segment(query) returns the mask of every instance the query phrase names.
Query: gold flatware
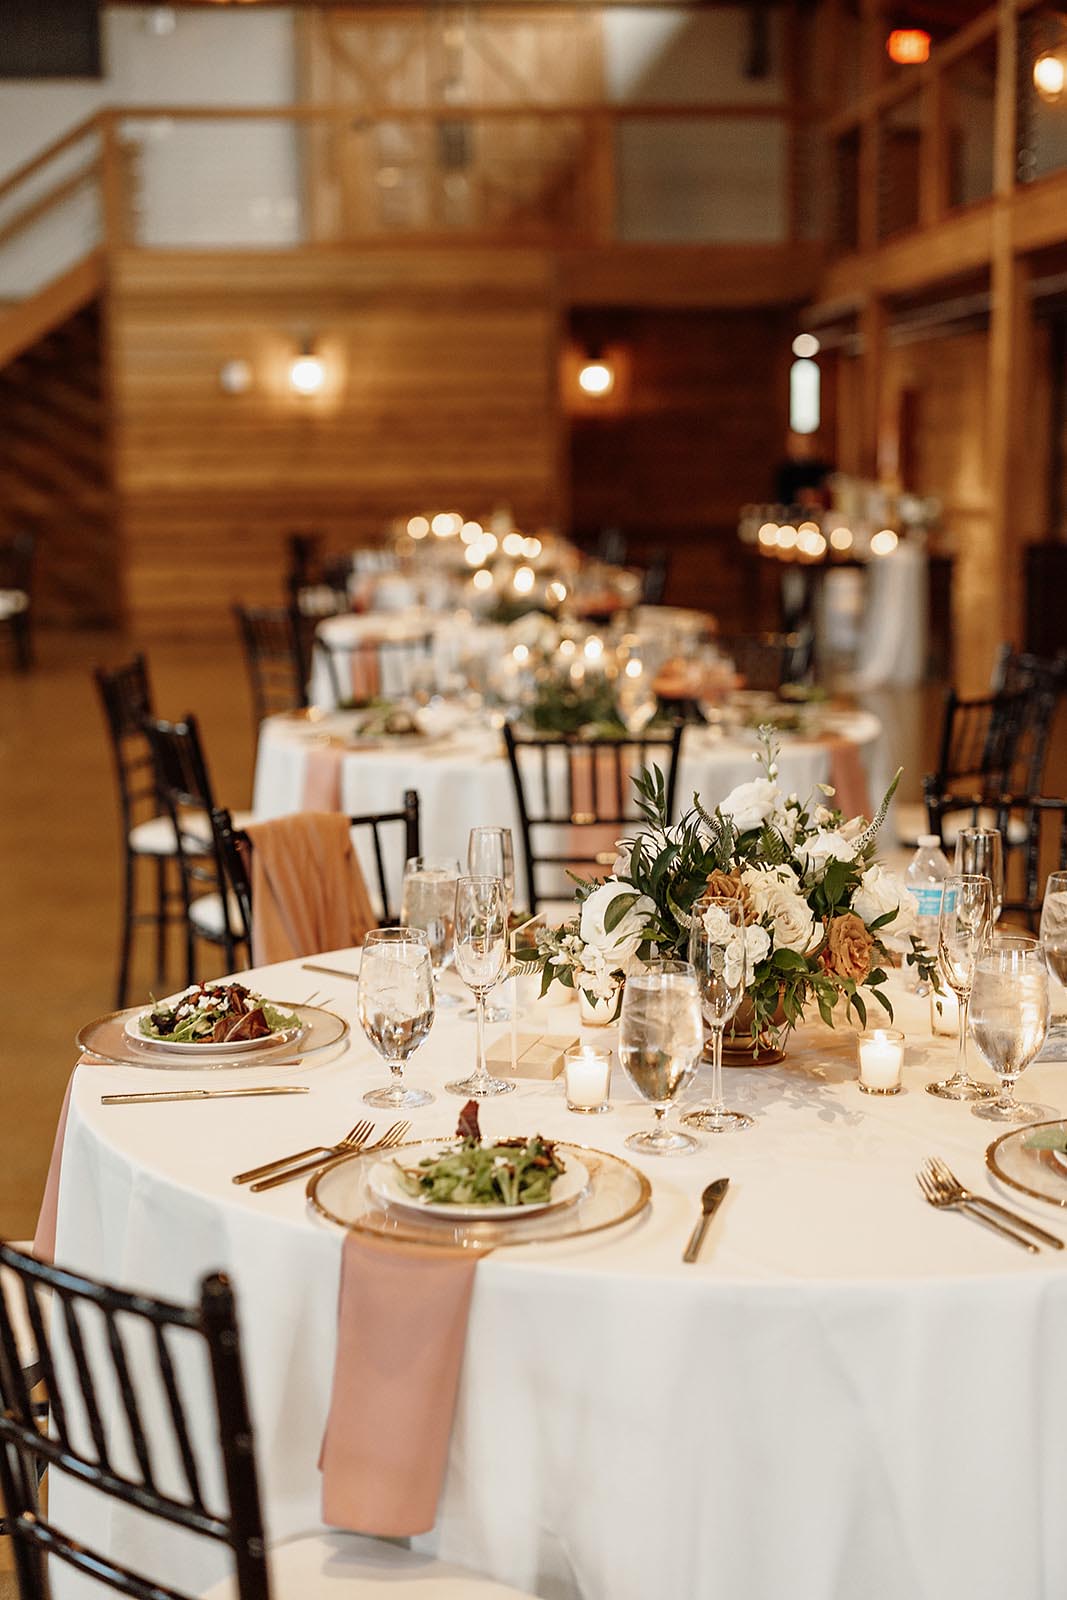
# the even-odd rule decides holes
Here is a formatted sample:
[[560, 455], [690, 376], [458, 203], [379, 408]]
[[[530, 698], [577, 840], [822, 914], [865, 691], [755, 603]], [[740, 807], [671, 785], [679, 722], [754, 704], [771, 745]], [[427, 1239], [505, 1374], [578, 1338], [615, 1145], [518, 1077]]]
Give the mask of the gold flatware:
[[959, 1209], [991, 1230], [996, 1232], [1020, 1246], [1030, 1253], [1037, 1253], [1039, 1247], [1033, 1242], [966, 1201], [949, 1197], [925, 1170], [920, 1170], [916, 1176], [921, 1190], [928, 1203], [939, 1209]]
[[327, 1158], [364, 1143], [373, 1131], [373, 1122], [367, 1118], [359, 1122], [333, 1147], [317, 1146], [286, 1155], [234, 1176], [232, 1182], [239, 1185], [267, 1176], [284, 1167], [288, 1167], [316, 1156]]
[[957, 1201], [985, 1208], [1013, 1226], [1022, 1229], [1052, 1248], [1061, 1250], [1065, 1247], [1063, 1239], [1053, 1234], [1024, 1216], [1015, 1212], [989, 1197], [966, 1190], [941, 1158], [928, 1158], [924, 1164], [924, 1169], [941, 1192]]
[[393, 1125], [375, 1144], [358, 1146], [336, 1152], [324, 1160], [320, 1157], [250, 1185], [252, 1192], [258, 1192], [282, 1185], [295, 1178], [314, 1172], [335, 1159], [367, 1154], [391, 1148], [403, 1142], [410, 1130], [411, 1122], [404, 1121]]
[[729, 1186], [729, 1178], [719, 1178], [707, 1185], [701, 1197], [702, 1214], [695, 1227], [683, 1254], [683, 1262], [691, 1264], [696, 1262], [708, 1225], [721, 1203]]
[[305, 1094], [309, 1092], [308, 1086], [260, 1086], [217, 1090], [195, 1089], [174, 1091], [145, 1092], [122, 1094], [106, 1094], [101, 1097], [101, 1105], [121, 1105], [245, 1097]]
[[359, 982], [359, 975], [357, 974], [328, 966], [305, 962], [302, 966], [302, 970], [320, 973], [342, 978], [355, 982]]

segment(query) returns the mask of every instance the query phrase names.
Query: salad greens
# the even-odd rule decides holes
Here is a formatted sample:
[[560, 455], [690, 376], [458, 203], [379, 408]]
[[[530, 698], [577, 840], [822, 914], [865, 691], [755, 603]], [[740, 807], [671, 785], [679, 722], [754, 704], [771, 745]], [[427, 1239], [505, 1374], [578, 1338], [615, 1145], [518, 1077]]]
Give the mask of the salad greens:
[[188, 990], [172, 1004], [161, 1003], [142, 1015], [139, 1021], [139, 1031], [147, 1038], [179, 1043], [226, 1044], [247, 1040], [264, 1039], [275, 1033], [301, 1027], [297, 1014], [282, 1010], [267, 1000], [237, 983], [208, 986], [202, 983]]
[[413, 1167], [395, 1160], [401, 1184], [410, 1196], [438, 1204], [524, 1206], [549, 1202], [553, 1183], [565, 1169], [552, 1143], [539, 1136], [482, 1143], [477, 1117], [477, 1102], [471, 1102], [461, 1111], [457, 1135], [462, 1143], [436, 1157], [426, 1157]]

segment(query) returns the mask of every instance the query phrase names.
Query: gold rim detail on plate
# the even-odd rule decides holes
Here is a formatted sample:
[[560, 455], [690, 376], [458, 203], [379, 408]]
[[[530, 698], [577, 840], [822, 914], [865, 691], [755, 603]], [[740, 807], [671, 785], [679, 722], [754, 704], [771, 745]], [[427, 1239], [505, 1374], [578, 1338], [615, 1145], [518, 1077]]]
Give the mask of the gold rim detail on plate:
[[[625, 1211], [609, 1220], [596, 1222], [563, 1234], [522, 1237], [522, 1229], [516, 1237], [482, 1242], [474, 1236], [467, 1245], [459, 1244], [455, 1238], [435, 1240], [431, 1232], [436, 1222], [450, 1227], [449, 1220], [436, 1214], [422, 1218], [420, 1233], [402, 1231], [404, 1213], [400, 1214], [400, 1227], [395, 1233], [367, 1225], [359, 1219], [348, 1220], [331, 1211], [318, 1196], [319, 1183], [335, 1169], [356, 1161], [380, 1159], [384, 1152], [368, 1152], [366, 1156], [343, 1155], [322, 1166], [308, 1180], [306, 1195], [311, 1207], [324, 1218], [346, 1230], [405, 1244], [436, 1245], [441, 1248], [454, 1249], [471, 1248], [483, 1254], [500, 1247], [541, 1243], [550, 1244], [563, 1243], [623, 1225], [640, 1215], [650, 1204], [653, 1189], [646, 1176], [622, 1157], [587, 1146], [563, 1140], [552, 1140], [558, 1148], [575, 1152], [589, 1168], [591, 1187], [596, 1183], [602, 1162], [606, 1159], [626, 1171], [637, 1183], [637, 1197]], [[499, 1229], [520, 1218], [479, 1219], [459, 1218], [451, 1225], [454, 1230]], [[558, 1208], [538, 1212], [527, 1219], [532, 1224], [570, 1213], [580, 1205], [582, 1197], [577, 1196]], [[431, 1141], [420, 1139], [395, 1146], [393, 1153], [422, 1146]], [[456, 1141], [446, 1138], [439, 1141], [443, 1145]]]
[[[996, 1178], [1018, 1192], [1061, 1208], [1067, 1208], [1067, 1173], [1060, 1168], [1065, 1190], [1063, 1197], [1059, 1198], [1029, 1187], [1004, 1171], [997, 1161], [998, 1148], [1006, 1141], [1022, 1134], [1031, 1134], [1041, 1128], [1056, 1126], [1062, 1127], [1067, 1126], [1067, 1118], [1055, 1118], [1042, 1123], [1027, 1124], [1006, 1130], [986, 1148], [986, 1165]], [[1040, 1155], [1047, 1152], [1036, 1152]]]
[[[336, 1048], [347, 1040], [351, 1029], [346, 1019], [326, 1008], [313, 1005], [271, 1001], [305, 1018], [306, 1013], [331, 1020], [339, 1031], [326, 1042], [307, 1044], [307, 1036], [315, 1021], [305, 1022], [300, 1034], [286, 1043], [275, 1043], [258, 1052], [248, 1051], [241, 1053], [239, 1066], [236, 1060], [189, 1056], [181, 1052], [153, 1050], [153, 1041], [146, 1038], [143, 1045], [125, 1035], [125, 1019], [144, 1013], [145, 1007], [141, 1005], [107, 1013], [82, 1026], [76, 1035], [74, 1043], [79, 1051], [98, 1058], [96, 1064], [127, 1066], [151, 1070], [187, 1071], [238, 1070], [286, 1062], [298, 1055], [305, 1058]], [[126, 1043], [127, 1054], [108, 1051], [89, 1041], [92, 1032], [109, 1024], [119, 1024], [120, 1040]]]

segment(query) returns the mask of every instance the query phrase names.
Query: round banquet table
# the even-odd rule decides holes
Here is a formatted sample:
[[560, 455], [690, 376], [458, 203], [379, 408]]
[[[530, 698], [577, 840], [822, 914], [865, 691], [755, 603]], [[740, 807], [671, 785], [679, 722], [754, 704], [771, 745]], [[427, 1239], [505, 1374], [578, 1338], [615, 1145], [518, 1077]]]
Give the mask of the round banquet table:
[[[306, 809], [321, 809], [321, 799], [309, 805], [307, 786], [311, 753], [332, 750], [337, 769], [336, 805], [350, 814], [386, 812], [399, 807], [405, 789], [414, 788], [420, 796], [423, 854], [465, 860], [469, 829], [481, 825], [509, 825], [518, 842], [519, 820], [501, 734], [480, 715], [420, 742], [382, 739], [371, 749], [353, 735], [357, 720], [352, 713], [331, 712], [312, 722], [286, 714], [266, 719], [261, 726], [255, 773], [253, 812], [260, 820]], [[781, 790], [806, 797], [832, 777], [832, 740], [845, 740], [857, 747], [867, 776], [869, 794], [877, 801], [888, 779], [878, 718], [866, 711], [826, 712], [823, 733], [810, 737], [782, 735], [779, 761]], [[689, 727], [684, 731], [676, 790], [676, 811], [690, 806], [694, 791], [712, 808], [736, 786], [759, 775], [755, 765], [756, 737], [724, 736], [716, 729]], [[391, 904], [398, 905], [403, 863], [394, 851], [387, 863]], [[372, 866], [369, 854], [363, 864], [368, 871]]]
[[[636, 1221], [584, 1240], [501, 1249], [479, 1262], [446, 1478], [430, 1549], [553, 1600], [779, 1600], [1055, 1597], [1067, 1564], [1067, 1458], [1062, 1419], [1067, 1413], [1067, 1261], [1048, 1249], [1033, 1257], [962, 1216], [929, 1208], [913, 1176], [922, 1157], [940, 1153], [972, 1188], [995, 1192], [982, 1156], [997, 1129], [921, 1089], [949, 1066], [955, 1044], [930, 1038], [927, 1003], [906, 995], [895, 975], [892, 990], [908, 1040], [904, 1095], [871, 1099], [857, 1089], [852, 1033], [805, 1025], [779, 1067], [728, 1071], [727, 1100], [758, 1118], [748, 1134], [701, 1138], [698, 1152], [673, 1158], [632, 1158], [652, 1180], [652, 1206]], [[383, 1069], [356, 1025], [347, 1053], [328, 1064], [290, 1069], [307, 1097], [102, 1108], [100, 1092], [180, 1084], [202, 1075], [80, 1065], [72, 1087], [59, 1197], [56, 1261], [150, 1293], [189, 1299], [204, 1272], [225, 1268], [236, 1286], [268, 1528], [276, 1540], [316, 1526], [321, 1486], [316, 1464], [331, 1388], [342, 1233], [310, 1212], [300, 1183], [255, 1195], [230, 1183], [232, 1173], [346, 1130], [362, 1112], [361, 1093], [383, 1080]], [[615, 1067], [612, 1113], [589, 1119], [567, 1112], [560, 1084], [527, 1083], [483, 1108], [484, 1133], [539, 1131], [626, 1155], [623, 1137], [652, 1120]], [[413, 1116], [415, 1138], [450, 1134], [460, 1105], [441, 1085], [473, 1056], [474, 1025], [443, 1013], [409, 1071], [438, 1098]], [[185, 1554], [181, 1535], [133, 1526], [134, 1515], [115, 1507], [107, 1538], [191, 1585], [217, 1576], [220, 1556]], [[296, 962], [258, 971], [253, 983], [274, 999], [302, 998], [316, 982], [354, 1020], [357, 985], [304, 972]], [[704, 1184], [726, 1174], [732, 1185], [695, 1266], [681, 1260]], [[101, 1537], [100, 1511], [63, 1475], [52, 1474], [52, 1513]], [[1051, 1063], [1027, 1073], [1026, 1096], [1067, 1108], [1063, 1069]], [[577, 1033], [577, 1009], [541, 1004], [523, 1025]], [[1006, 1190], [1009, 1203], [1062, 1234], [1067, 1216]], [[324, 956], [323, 963], [356, 970], [358, 951]], [[282, 1082], [278, 1069], [258, 1068], [247, 1078]], [[65, 1579], [56, 1598], [82, 1591]]]

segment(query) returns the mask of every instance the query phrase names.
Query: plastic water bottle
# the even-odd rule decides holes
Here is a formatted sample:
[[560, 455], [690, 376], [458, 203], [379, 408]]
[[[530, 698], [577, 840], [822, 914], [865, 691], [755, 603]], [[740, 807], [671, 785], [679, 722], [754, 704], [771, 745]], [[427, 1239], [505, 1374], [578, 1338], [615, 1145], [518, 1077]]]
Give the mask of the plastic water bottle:
[[[936, 955], [938, 944], [938, 929], [944, 881], [952, 872], [952, 867], [941, 849], [938, 835], [919, 835], [917, 850], [905, 873], [907, 886], [915, 896], [918, 907], [917, 925], [914, 931], [932, 953]], [[915, 993], [925, 994], [929, 987], [913, 968], [908, 987]]]

